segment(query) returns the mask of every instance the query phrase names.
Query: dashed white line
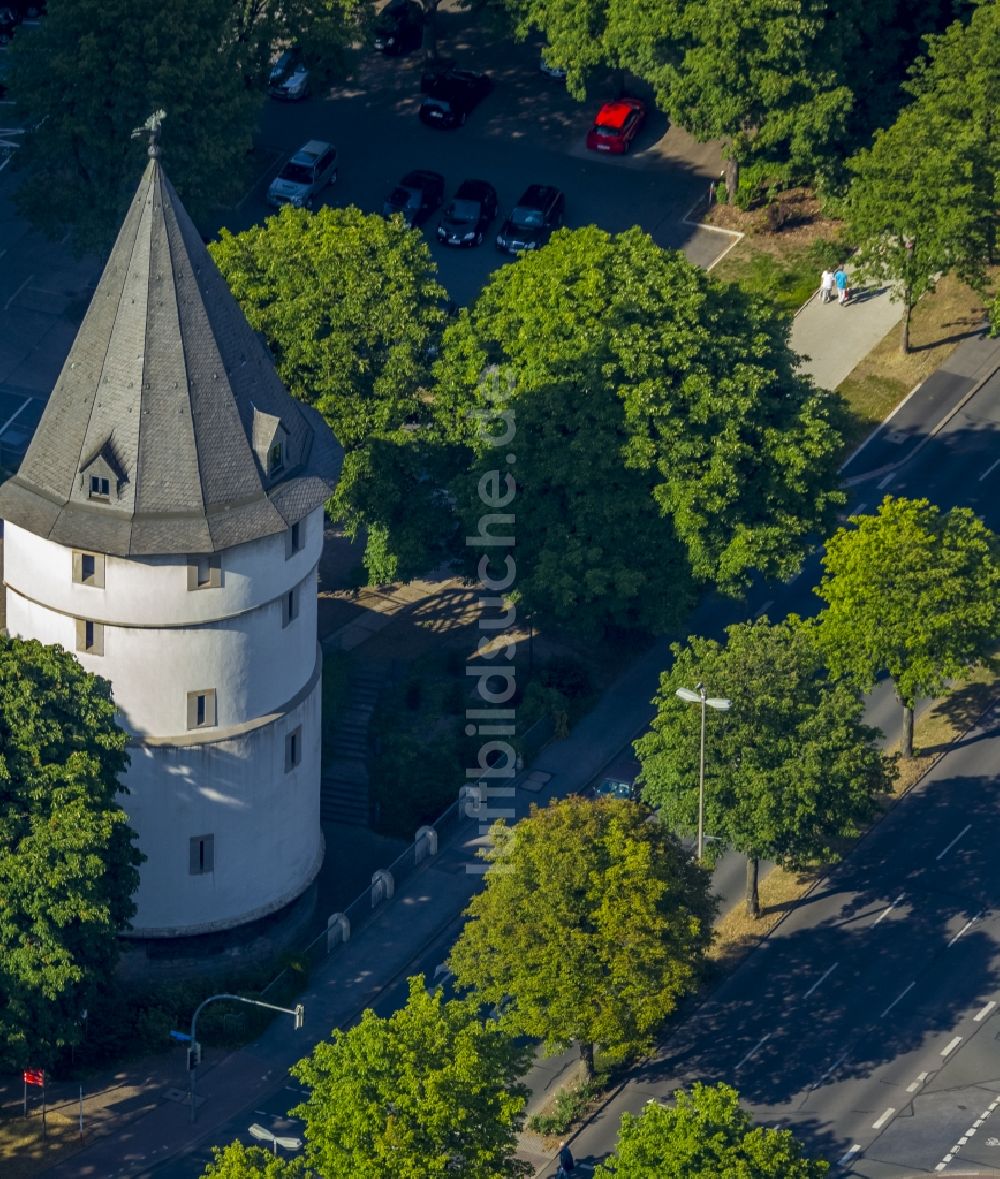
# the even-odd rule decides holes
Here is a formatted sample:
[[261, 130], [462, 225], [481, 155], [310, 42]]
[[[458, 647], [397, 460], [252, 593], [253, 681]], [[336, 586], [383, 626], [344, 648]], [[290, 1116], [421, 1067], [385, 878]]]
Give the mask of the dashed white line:
[[966, 825], [958, 835], [935, 857], [937, 861], [940, 861], [964, 836], [971, 828], [971, 823]]
[[[1000, 1098], [995, 1098], [968, 1130], [958, 1140], [944, 1156], [934, 1169], [938, 1173], [943, 1172], [954, 1157], [990, 1116], [1000, 1102]], [[995, 1140], [989, 1139], [986, 1144], [990, 1144]]]
[[894, 480], [896, 472], [892, 472], [886, 476], [879, 482], [877, 486], [880, 491], [885, 488]]
[[949, 947], [959, 940], [964, 933], [978, 920], [981, 914], [977, 914], [964, 925], [952, 938], [948, 943], [948, 947]]
[[873, 927], [878, 925], [904, 898], [905, 894], [900, 894], [879, 916], [873, 923]]
[[768, 609], [774, 604], [774, 600], [770, 599], [763, 604], [755, 614], [755, 618], [758, 618], [765, 614]]
[[941, 1056], [946, 1057], [951, 1054], [962, 1040], [963, 1036], [955, 1036], [941, 1051]]
[[808, 998], [820, 985], [837, 967], [840, 963], [836, 962], [828, 968], [828, 969], [805, 993], [804, 998]]
[[975, 1022], [981, 1022], [987, 1017], [996, 1006], [996, 1002], [991, 999], [973, 1018]]
[[857, 506], [851, 513], [852, 516], [857, 515], [861, 515], [865, 510], [867, 506], [866, 502]]
[[837, 1167], [844, 1167], [848, 1165], [862, 1149], [860, 1144], [853, 1144], [837, 1162]]
[[906, 1087], [906, 1092], [911, 1093], [916, 1092], [921, 1086], [928, 1076], [929, 1072], [923, 1072], [917, 1075], [916, 1080]]
[[899, 994], [881, 1014], [879, 1018], [884, 1018], [905, 996], [913, 987], [915, 984], [915, 979]]
[[872, 1129], [879, 1130], [889, 1121], [896, 1111], [895, 1107], [890, 1107], [886, 1109], [872, 1125]]
[[772, 1033], [768, 1033], [740, 1060], [736, 1067], [738, 1069], [752, 1057], [763, 1045], [767, 1040], [771, 1038]]
[[978, 481], [981, 482], [985, 480], [1000, 464], [1000, 459], [998, 457], [982, 475], [980, 475]]

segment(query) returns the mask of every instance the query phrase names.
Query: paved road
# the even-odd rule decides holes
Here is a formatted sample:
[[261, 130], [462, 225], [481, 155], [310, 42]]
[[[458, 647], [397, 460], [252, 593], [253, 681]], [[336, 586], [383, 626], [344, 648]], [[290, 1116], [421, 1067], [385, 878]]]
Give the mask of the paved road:
[[[792, 1127], [816, 1152], [835, 1160], [849, 1155], [852, 1173], [877, 1179], [918, 1170], [930, 1173], [1000, 1093], [1000, 1061], [995, 1042], [1000, 1023], [995, 1017], [1000, 989], [1000, 862], [995, 855], [1000, 784], [995, 769], [1000, 752], [1000, 713], [994, 713], [861, 843], [849, 862], [813, 894], [666, 1044], [661, 1052], [577, 1139], [575, 1153], [586, 1161], [600, 1159], [613, 1147], [619, 1116], [694, 1080], [734, 1083], [760, 1121]], [[1000, 1161], [985, 1130], [959, 1152], [962, 1163]]]

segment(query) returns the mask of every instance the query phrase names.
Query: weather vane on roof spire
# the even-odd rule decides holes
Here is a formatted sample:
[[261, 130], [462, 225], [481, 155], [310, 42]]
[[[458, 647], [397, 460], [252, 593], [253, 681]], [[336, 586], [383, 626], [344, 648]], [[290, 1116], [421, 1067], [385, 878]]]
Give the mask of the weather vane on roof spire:
[[153, 112], [143, 124], [132, 131], [131, 135], [133, 139], [142, 137], [144, 133], [148, 134], [148, 157], [157, 159], [161, 153], [159, 142], [162, 121], [166, 116], [166, 112], [160, 109]]

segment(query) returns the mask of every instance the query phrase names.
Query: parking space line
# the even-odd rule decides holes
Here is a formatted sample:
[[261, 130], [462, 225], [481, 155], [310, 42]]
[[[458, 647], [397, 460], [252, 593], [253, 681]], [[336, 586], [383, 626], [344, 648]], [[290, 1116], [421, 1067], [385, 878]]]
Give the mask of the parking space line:
[[5, 311], [9, 310], [11, 304], [30, 282], [33, 279], [34, 275], [29, 275], [8, 299], [4, 306]]

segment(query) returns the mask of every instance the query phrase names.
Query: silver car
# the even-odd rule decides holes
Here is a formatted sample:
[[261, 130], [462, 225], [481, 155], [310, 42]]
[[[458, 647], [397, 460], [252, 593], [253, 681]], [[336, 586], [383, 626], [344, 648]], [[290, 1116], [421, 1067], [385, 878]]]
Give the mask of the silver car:
[[294, 154], [271, 183], [267, 195], [267, 202], [274, 207], [290, 204], [295, 207], [311, 206], [322, 189], [337, 180], [337, 150], [330, 144], [324, 141], [310, 140]]

